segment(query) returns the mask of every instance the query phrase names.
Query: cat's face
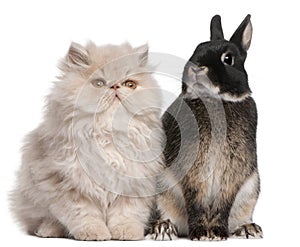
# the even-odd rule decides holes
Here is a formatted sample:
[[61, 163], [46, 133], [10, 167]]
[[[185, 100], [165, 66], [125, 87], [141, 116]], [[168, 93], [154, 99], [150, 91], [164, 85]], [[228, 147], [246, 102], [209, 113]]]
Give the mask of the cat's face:
[[[62, 94], [65, 94], [70, 103], [74, 103], [74, 108], [83, 112], [90, 113], [100, 113], [106, 111], [111, 108], [122, 107], [133, 114], [143, 114], [144, 110], [149, 109], [149, 107], [160, 108], [161, 102], [161, 95], [157, 84], [151, 75], [149, 68], [146, 67], [148, 55], [148, 49], [147, 45], [136, 48], [132, 48], [128, 43], [118, 46], [107, 45], [109, 46], [98, 47], [91, 43], [84, 47], [73, 43], [61, 67], [64, 73], [62, 81], [57, 84]], [[62, 103], [65, 104], [65, 99], [61, 98]]]

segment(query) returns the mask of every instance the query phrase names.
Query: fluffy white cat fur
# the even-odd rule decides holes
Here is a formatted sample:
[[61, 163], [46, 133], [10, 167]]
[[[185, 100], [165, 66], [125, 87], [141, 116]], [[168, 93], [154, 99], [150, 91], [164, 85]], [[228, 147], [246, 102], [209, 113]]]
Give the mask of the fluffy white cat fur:
[[72, 43], [66, 56], [60, 64], [61, 75], [48, 96], [43, 122], [25, 138], [21, 167], [17, 174], [17, 184], [11, 195], [11, 206], [16, 218], [27, 232], [42, 237], [72, 237], [79, 240], [135, 240], [144, 239], [144, 228], [147, 222], [155, 189], [155, 177], [162, 169], [161, 151], [162, 133], [160, 114], [162, 99], [157, 83], [149, 72], [148, 61], [148, 45], [133, 48], [127, 43], [117, 46], [112, 45], [97, 46], [91, 42], [84, 47], [76, 43]]

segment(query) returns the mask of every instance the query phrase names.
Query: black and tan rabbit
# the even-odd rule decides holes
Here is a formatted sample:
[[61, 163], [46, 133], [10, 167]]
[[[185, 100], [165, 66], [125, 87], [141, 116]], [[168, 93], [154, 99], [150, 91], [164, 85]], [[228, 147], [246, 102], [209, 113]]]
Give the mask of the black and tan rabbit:
[[[252, 221], [252, 216], [260, 191], [260, 181], [257, 166], [256, 143], [257, 114], [256, 105], [251, 95], [251, 91], [248, 84], [248, 77], [244, 68], [244, 64], [251, 41], [252, 33], [252, 27], [249, 14], [242, 22], [228, 42], [224, 39], [220, 16], [216, 15], [211, 19], [211, 40], [198, 45], [194, 53], [185, 67], [183, 75], [182, 93], [169, 108], [162, 118], [167, 140], [164, 154], [167, 166], [166, 171], [159, 182], [160, 190], [169, 188], [157, 196], [157, 208], [161, 218], [153, 226], [151, 230], [155, 237], [169, 235], [187, 236], [193, 240], [226, 240], [229, 236], [245, 238], [262, 238], [262, 228]], [[196, 120], [197, 132], [191, 125]]]

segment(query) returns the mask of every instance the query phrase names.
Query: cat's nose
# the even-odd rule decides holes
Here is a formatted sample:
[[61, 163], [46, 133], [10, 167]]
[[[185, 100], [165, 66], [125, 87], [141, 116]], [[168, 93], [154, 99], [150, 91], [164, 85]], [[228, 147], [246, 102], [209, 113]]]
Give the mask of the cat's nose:
[[111, 89], [118, 90], [116, 89], [121, 88], [116, 84], [115, 84], [111, 86]]

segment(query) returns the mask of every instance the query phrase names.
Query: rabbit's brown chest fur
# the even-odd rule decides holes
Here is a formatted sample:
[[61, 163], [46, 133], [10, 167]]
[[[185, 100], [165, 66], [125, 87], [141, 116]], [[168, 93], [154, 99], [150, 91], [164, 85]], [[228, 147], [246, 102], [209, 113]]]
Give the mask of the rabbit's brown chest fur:
[[[202, 222], [198, 230], [219, 227], [216, 231], [222, 231], [227, 232], [230, 212], [234, 211], [234, 206], [237, 196], [243, 185], [253, 174], [257, 175], [256, 152], [256, 134], [257, 116], [255, 103], [253, 99], [249, 97], [245, 100], [240, 102], [221, 102], [223, 111], [214, 111], [214, 99], [209, 99], [211, 106], [211, 110], [207, 111], [207, 104], [200, 99], [184, 100], [191, 110], [193, 115], [197, 122], [199, 136], [193, 135], [187, 136], [192, 131], [178, 126], [188, 126], [191, 121], [191, 114], [183, 110], [179, 110], [176, 117], [176, 121], [170, 121], [165, 126], [167, 138], [167, 147], [165, 150], [165, 156], [168, 164], [181, 167], [181, 171], [186, 171], [186, 173], [181, 181], [187, 209], [189, 226]], [[255, 188], [253, 192], [253, 198], [257, 198], [258, 192]], [[178, 155], [180, 148], [186, 156]], [[178, 104], [183, 104], [179, 101], [173, 105], [178, 109]], [[213, 118], [216, 119], [215, 126], [212, 127]], [[195, 160], [188, 159], [194, 154]], [[220, 101], [216, 100], [216, 104], [220, 104]], [[181, 139], [189, 139], [186, 142]], [[257, 190], [259, 190], [259, 185], [256, 186]], [[223, 118], [219, 114], [224, 114]]]
[[[200, 142], [199, 149], [196, 161], [191, 169], [185, 177], [183, 183], [189, 187], [198, 188], [200, 193], [197, 193], [201, 202], [209, 207], [219, 207], [222, 199], [233, 200], [230, 196], [235, 194], [245, 180], [252, 172], [254, 168], [253, 165], [255, 162], [255, 140], [256, 112], [247, 112], [247, 105], [256, 103], [250, 98], [244, 102], [234, 103], [224, 103], [224, 110], [226, 118], [226, 135], [224, 145], [215, 147], [209, 145], [214, 145], [211, 141], [212, 130], [209, 115], [204, 104], [199, 102], [200, 100], [195, 100], [188, 103], [196, 116], [199, 127], [199, 134]], [[216, 162], [208, 162], [208, 151], [211, 147], [211, 152], [217, 155]], [[220, 136], [220, 143], [224, 137]], [[223, 198], [218, 198], [221, 193]], [[226, 193], [221, 192], [226, 191]]]

